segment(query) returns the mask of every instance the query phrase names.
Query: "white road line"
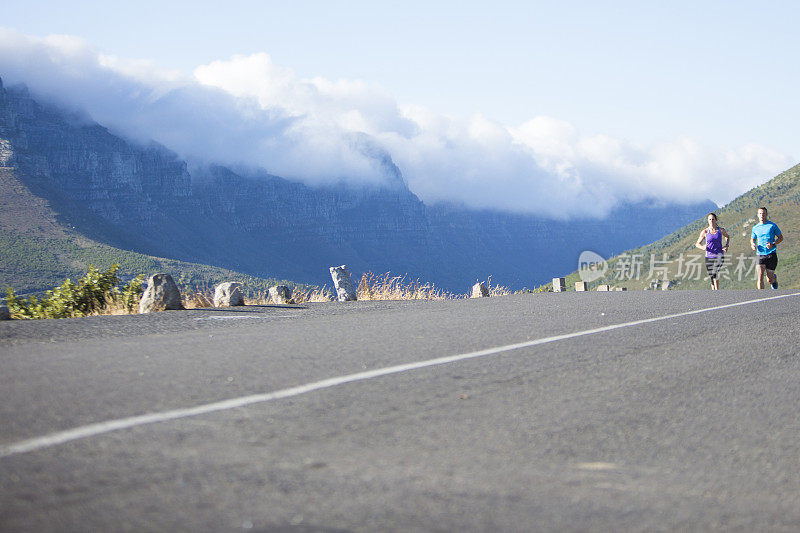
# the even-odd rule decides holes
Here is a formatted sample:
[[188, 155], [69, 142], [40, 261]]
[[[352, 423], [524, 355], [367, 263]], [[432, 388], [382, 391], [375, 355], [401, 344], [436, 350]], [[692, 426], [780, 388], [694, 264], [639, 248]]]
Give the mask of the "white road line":
[[269, 401], [297, 396], [319, 390], [359, 381], [491, 355], [523, 348], [645, 324], [713, 311], [800, 295], [800, 292], [751, 300], [612, 325], [481, 350], [417, 362], [404, 364], [327, 379], [299, 386], [268, 393], [245, 396], [184, 409], [180, 409], [113, 420], [88, 425], [10, 444], [0, 446], [0, 458], [26, 453], [58, 445], [71, 441], [143, 425], [173, 420], [226, 410]]
[[297, 318], [298, 315], [278, 315], [260, 316], [258, 315], [254, 316], [232, 315], [213, 315], [207, 317], [195, 318], [195, 321], [220, 320], [245, 319], [258, 319], [267, 320], [275, 318]]
[[212, 316], [199, 318], [195, 318], [195, 321], [222, 320], [247, 319], [266, 319], [275, 318], [270, 316], [244, 316], [236, 315], [234, 316]]

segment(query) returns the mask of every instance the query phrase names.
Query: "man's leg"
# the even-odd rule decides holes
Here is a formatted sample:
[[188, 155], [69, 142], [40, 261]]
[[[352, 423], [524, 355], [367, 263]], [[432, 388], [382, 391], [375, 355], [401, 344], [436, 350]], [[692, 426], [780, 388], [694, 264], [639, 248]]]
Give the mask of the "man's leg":
[[757, 289], [763, 289], [764, 287], [763, 285], [764, 281], [765, 265], [761, 264], [757, 264], [756, 267], [757, 272], [756, 273], [757, 285]]
[[769, 284], [774, 288], [778, 287], [776, 285], [776, 278], [774, 270], [765, 269], [766, 277]]

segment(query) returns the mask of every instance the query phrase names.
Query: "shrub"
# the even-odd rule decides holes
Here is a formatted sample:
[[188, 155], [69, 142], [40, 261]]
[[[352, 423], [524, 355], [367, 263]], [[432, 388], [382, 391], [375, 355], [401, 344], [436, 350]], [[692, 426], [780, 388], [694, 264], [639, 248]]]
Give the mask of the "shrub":
[[129, 313], [133, 313], [137, 311], [138, 305], [144, 290], [143, 284], [144, 282], [144, 275], [140, 274], [131, 280], [128, 285], [124, 286], [119, 293], [119, 299], [125, 310]]
[[32, 296], [26, 300], [17, 296], [11, 287], [7, 291], [7, 301], [12, 317], [22, 319], [51, 319], [86, 316], [99, 313], [114, 304], [122, 307], [125, 312], [133, 312], [143, 291], [143, 276], [138, 276], [122, 289], [115, 287], [120, 281], [117, 275], [119, 266], [114, 264], [106, 271], [102, 272], [91, 266], [89, 272], [76, 283], [68, 279], [60, 286], [48, 291], [42, 300]]

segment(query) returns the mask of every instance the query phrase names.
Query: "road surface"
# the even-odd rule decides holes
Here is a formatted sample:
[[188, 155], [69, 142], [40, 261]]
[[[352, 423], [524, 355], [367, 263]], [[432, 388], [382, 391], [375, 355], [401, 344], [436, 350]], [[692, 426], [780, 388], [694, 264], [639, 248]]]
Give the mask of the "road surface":
[[0, 322], [0, 530], [5, 531], [636, 531], [653, 530], [798, 531], [800, 520], [800, 295], [787, 291], [640, 291], [608, 293], [529, 294], [459, 301], [338, 303], [196, 310], [148, 315], [28, 322]]

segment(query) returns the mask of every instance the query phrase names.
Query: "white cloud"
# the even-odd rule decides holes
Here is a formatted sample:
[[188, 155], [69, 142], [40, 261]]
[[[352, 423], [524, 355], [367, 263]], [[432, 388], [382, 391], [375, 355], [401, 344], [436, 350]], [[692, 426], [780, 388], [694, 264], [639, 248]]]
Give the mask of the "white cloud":
[[573, 124], [550, 117], [535, 117], [513, 128], [478, 114], [466, 119], [453, 119], [417, 106], [401, 106], [382, 88], [357, 80], [299, 79], [292, 70], [275, 64], [267, 53], [239, 56], [197, 67], [192, 76], [159, 68], [152, 61], [124, 59], [101, 54], [81, 39], [64, 35], [37, 39], [0, 28], [0, 75], [7, 84], [25, 82], [33, 93], [65, 106], [85, 109], [99, 123], [142, 142], [155, 139], [192, 161], [263, 167], [271, 173], [316, 184], [342, 179], [358, 183], [384, 180], [380, 167], [353, 142], [353, 133], [366, 134], [389, 152], [414, 192], [427, 202], [454, 201], [477, 207], [564, 216], [604, 214], [619, 202], [654, 198], [683, 203], [710, 198], [721, 204], [790, 166], [792, 159], [764, 146], [712, 147], [686, 137], [647, 147], [603, 135], [583, 135]]

